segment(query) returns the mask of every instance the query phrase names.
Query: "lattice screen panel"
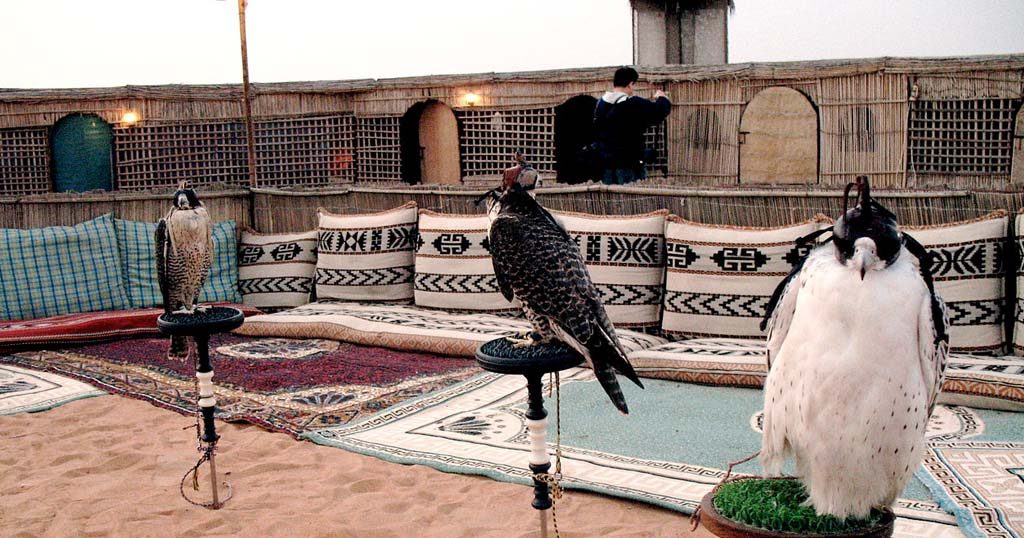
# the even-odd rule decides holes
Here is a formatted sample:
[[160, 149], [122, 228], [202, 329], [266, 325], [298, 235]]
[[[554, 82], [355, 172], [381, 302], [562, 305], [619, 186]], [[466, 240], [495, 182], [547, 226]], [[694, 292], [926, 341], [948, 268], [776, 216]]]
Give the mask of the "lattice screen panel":
[[909, 167], [911, 171], [936, 174], [989, 176], [996, 175], [1009, 176], [1012, 159], [1014, 113], [1020, 104], [1020, 100], [1010, 99], [980, 99], [966, 101], [914, 101], [910, 111], [908, 141]]
[[646, 153], [654, 157], [654, 160], [646, 163], [646, 167], [648, 174], [662, 174], [666, 172], [668, 159], [667, 156], [667, 134], [666, 122], [663, 122], [647, 129], [644, 134]]
[[357, 135], [358, 143], [356, 164], [358, 181], [402, 181], [402, 161], [401, 157], [400, 116], [388, 116], [384, 117], [357, 117]]
[[318, 185], [340, 183], [351, 183], [355, 176], [355, 118], [351, 114], [325, 117], [293, 118], [256, 122], [257, 179], [260, 186]]
[[554, 129], [554, 107], [518, 110], [461, 110], [456, 112], [460, 125], [460, 144], [463, 166], [463, 175], [467, 177], [494, 175], [500, 175], [503, 170], [513, 165], [512, 155], [515, 150], [521, 150], [529, 162], [542, 173], [554, 174], [555, 168]]
[[188, 123], [138, 126], [114, 129], [114, 142], [116, 157], [117, 185], [120, 190], [139, 190], [172, 187], [184, 179], [199, 187], [216, 183], [243, 184], [248, 182], [246, 138], [243, 122], [236, 121], [213, 123]]
[[51, 191], [47, 128], [0, 129], [0, 196], [11, 196], [43, 193]]

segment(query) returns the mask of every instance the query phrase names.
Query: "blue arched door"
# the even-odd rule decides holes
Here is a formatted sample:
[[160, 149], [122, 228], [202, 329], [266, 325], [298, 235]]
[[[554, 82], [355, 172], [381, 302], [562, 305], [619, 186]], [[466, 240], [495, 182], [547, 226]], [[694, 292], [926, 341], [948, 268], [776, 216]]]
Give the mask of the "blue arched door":
[[54, 175], [54, 188], [56, 192], [81, 192], [98, 189], [112, 190], [112, 148], [113, 138], [112, 127], [99, 116], [92, 114], [72, 114], [60, 119], [54, 126], [51, 137]]

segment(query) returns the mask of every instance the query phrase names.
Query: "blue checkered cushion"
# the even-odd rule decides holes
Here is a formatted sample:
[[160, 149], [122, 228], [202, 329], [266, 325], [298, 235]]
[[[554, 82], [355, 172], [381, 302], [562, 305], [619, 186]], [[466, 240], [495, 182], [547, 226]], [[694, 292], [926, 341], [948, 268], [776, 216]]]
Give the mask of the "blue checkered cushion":
[[[162, 298], [157, 277], [155, 247], [155, 237], [156, 223], [116, 219], [117, 237], [130, 304], [134, 308], [162, 306]], [[215, 255], [209, 275], [198, 302], [226, 302], [240, 303], [242, 299], [237, 289], [238, 275], [236, 260], [236, 222], [228, 220], [216, 223], [212, 231]]]
[[127, 309], [129, 305], [122, 278], [112, 216], [107, 214], [74, 226], [63, 226], [32, 229], [0, 229], [0, 320], [22, 320], [85, 312]]

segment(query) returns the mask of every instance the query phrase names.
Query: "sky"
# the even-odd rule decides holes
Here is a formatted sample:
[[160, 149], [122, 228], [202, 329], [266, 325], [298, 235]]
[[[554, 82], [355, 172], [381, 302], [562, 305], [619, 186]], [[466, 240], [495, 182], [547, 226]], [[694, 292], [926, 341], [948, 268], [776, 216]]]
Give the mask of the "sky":
[[[247, 13], [250, 77], [253, 82], [353, 79], [624, 65], [632, 62], [631, 12], [628, 0], [517, 0], [509, 3], [490, 0], [250, 0]], [[0, 0], [0, 88], [93, 87], [133, 84], [230, 83], [241, 81], [237, 4], [236, 0]], [[729, 62], [777, 61], [888, 56], [941, 56], [1024, 53], [1024, 0], [735, 0], [736, 8], [729, 21]]]

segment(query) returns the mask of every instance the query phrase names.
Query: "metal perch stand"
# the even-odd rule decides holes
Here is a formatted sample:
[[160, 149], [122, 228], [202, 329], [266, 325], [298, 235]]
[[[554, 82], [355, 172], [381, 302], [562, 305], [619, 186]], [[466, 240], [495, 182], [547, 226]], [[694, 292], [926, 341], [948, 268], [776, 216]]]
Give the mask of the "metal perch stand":
[[514, 347], [508, 339], [501, 338], [484, 343], [476, 352], [476, 359], [483, 369], [496, 373], [525, 375], [527, 382], [528, 398], [527, 425], [531, 448], [529, 468], [533, 474], [534, 486], [534, 498], [531, 505], [539, 512], [542, 538], [547, 536], [548, 510], [552, 508], [549, 485], [551, 463], [546, 444], [547, 412], [544, 407], [544, 399], [542, 389], [542, 377], [546, 374], [558, 372], [580, 365], [584, 358], [561, 341], [524, 347]]
[[[216, 432], [214, 418], [216, 402], [212, 379], [214, 374], [209, 355], [209, 341], [210, 335], [229, 331], [241, 325], [244, 320], [243, 314], [237, 309], [221, 307], [212, 307], [204, 311], [191, 314], [165, 314], [158, 317], [157, 326], [161, 332], [168, 335], [192, 337], [195, 342], [197, 355], [196, 372], [199, 399], [197, 403], [201, 414], [202, 425], [198, 448], [203, 453], [202, 457], [190, 471], [183, 477], [181, 490], [186, 499], [193, 504], [214, 509], [218, 509], [231, 498], [231, 487], [225, 482], [227, 496], [221, 501], [219, 497], [215, 459], [216, 444], [220, 437]], [[184, 495], [184, 484], [190, 474], [193, 478], [193, 487], [198, 489], [197, 473], [199, 468], [205, 461], [209, 461], [212, 493], [212, 503], [197, 503]]]

